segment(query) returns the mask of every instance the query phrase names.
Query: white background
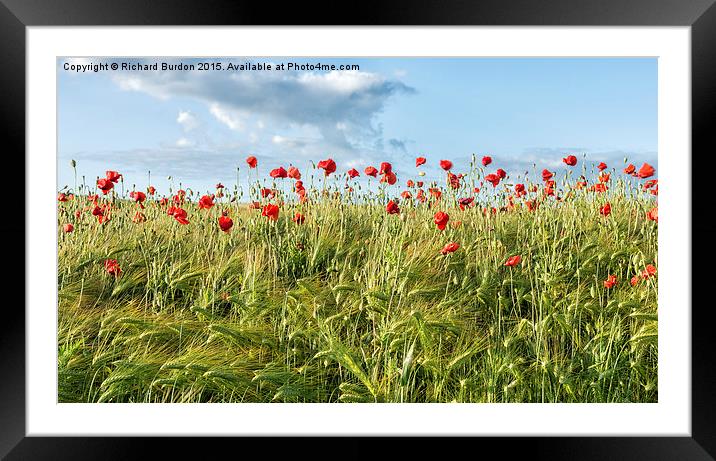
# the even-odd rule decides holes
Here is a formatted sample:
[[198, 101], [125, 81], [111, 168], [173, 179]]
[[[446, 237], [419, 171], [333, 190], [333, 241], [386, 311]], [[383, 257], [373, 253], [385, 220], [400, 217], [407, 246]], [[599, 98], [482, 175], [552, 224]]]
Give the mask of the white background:
[[[690, 275], [690, 196], [691, 146], [690, 27], [655, 28], [571, 27], [323, 27], [230, 27], [170, 28], [84, 27], [80, 28], [28, 27], [27, 32], [27, 193], [29, 211], [26, 215], [29, 244], [27, 248], [27, 435], [130, 435], [337, 434], [608, 435], [690, 435], [691, 376], [690, 331], [691, 308]], [[658, 89], [659, 256], [659, 403], [650, 404], [170, 404], [57, 404], [56, 145], [56, 58], [60, 56], [314, 56], [318, 57], [397, 56], [658, 56]]]

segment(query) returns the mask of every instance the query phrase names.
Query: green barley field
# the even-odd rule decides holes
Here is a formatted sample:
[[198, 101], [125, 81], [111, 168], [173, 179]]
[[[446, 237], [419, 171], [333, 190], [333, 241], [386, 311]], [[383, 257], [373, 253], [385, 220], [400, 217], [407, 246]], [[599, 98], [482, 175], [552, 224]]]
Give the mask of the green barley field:
[[648, 166], [605, 165], [604, 172], [578, 164], [549, 177], [539, 171], [503, 174], [474, 156], [466, 175], [446, 171], [444, 182], [422, 183], [420, 174], [398, 176], [383, 164], [367, 186], [326, 161], [300, 168], [304, 178], [242, 164], [236, 173], [249, 187], [231, 184], [206, 192], [185, 190], [154, 191], [145, 178], [126, 178], [110, 170], [96, 185], [61, 189], [58, 199], [58, 401], [65, 402], [657, 402], [657, 185]]

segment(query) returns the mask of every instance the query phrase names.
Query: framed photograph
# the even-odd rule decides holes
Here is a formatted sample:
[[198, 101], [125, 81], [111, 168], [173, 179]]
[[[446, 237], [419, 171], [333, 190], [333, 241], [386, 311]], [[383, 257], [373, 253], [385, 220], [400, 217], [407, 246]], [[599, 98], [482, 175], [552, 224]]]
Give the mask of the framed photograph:
[[[533, 456], [535, 445], [551, 459], [712, 459], [716, 450], [709, 309], [692, 302], [692, 288], [709, 274], [692, 264], [709, 258], [692, 256], [692, 210], [709, 195], [707, 181], [691, 181], [692, 151], [715, 148], [710, 122], [716, 97], [714, 34], [716, 11], [711, 2], [553, 2], [547, 6], [515, 1], [507, 14], [502, 4], [389, 5], [341, 19], [231, 4], [127, 7], [101, 3], [6, 2], [2, 8], [4, 117], [14, 149], [25, 152], [25, 228], [5, 230], [7, 241], [26, 240], [26, 310], [8, 309], [1, 357], [4, 373], [0, 446], [8, 458], [125, 457], [168, 436], [241, 436], [475, 436], [496, 447], [515, 436], [514, 452]], [[182, 453], [184, 441], [170, 449]]]

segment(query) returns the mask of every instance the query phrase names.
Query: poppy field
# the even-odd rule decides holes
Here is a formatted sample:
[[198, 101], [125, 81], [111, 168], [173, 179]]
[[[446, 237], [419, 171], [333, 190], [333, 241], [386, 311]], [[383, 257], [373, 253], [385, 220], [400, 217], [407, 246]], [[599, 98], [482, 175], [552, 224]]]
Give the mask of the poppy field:
[[[119, 171], [109, 171], [89, 186], [66, 188], [58, 192], [58, 401], [65, 402], [657, 402], [657, 286], [658, 184], [655, 168], [648, 163], [609, 165], [566, 154], [555, 171], [535, 165], [533, 171], [506, 171], [497, 157], [473, 155], [466, 163], [418, 156], [413, 172], [395, 171], [390, 163], [342, 171], [331, 157], [309, 164], [265, 169], [253, 155], [240, 162], [236, 183], [201, 192], [181, 187], [158, 191], [147, 177], [126, 177]], [[424, 169], [431, 164], [440, 168], [440, 181], [426, 181]]]

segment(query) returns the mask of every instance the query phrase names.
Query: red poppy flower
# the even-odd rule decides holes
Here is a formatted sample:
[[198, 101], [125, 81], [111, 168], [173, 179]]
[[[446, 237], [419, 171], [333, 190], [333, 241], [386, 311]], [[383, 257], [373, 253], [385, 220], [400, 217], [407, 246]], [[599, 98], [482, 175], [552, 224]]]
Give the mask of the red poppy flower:
[[408, 180], [406, 183], [407, 187], [411, 188], [415, 186], [415, 184], [413, 180]]
[[600, 210], [600, 214], [602, 214], [604, 216], [609, 216], [611, 212], [611, 208], [610, 203], [607, 203], [601, 207]]
[[542, 174], [543, 181], [547, 181], [551, 179], [552, 178], [554, 174], [548, 170], [547, 169], [543, 169]]
[[295, 166], [291, 166], [289, 167], [288, 168], [288, 177], [292, 179], [301, 179], [301, 172]]
[[600, 193], [606, 192], [608, 188], [607, 187], [604, 183], [598, 183], [600, 184], [595, 184], [590, 190]]
[[165, 197], [162, 197], [158, 202], [160, 206], [165, 206], [169, 203], [169, 199]]
[[504, 211], [509, 211], [514, 210], [515, 206], [514, 207], [513, 196], [512, 197], [511, 195], [507, 197], [507, 206], [506, 206]]
[[132, 220], [135, 223], [142, 223], [146, 221], [146, 216], [142, 213], [139, 211], [137, 211], [134, 216]]
[[189, 222], [187, 218], [187, 213], [184, 209], [176, 207], [172, 207], [174, 208], [172, 215], [176, 221], [183, 225], [189, 224]]
[[576, 189], [580, 190], [587, 186], [587, 182], [585, 181], [578, 181], [575, 186], [576, 188]]
[[140, 191], [132, 191], [134, 192], [130, 192], [129, 196], [136, 202], [141, 204], [142, 203], [146, 200], [146, 194]]
[[354, 168], [353, 168], [349, 170], [348, 170], [347, 174], [351, 179], [356, 177], [359, 176], [360, 176], [358, 171]]
[[426, 158], [422, 157], [417, 157], [415, 161], [415, 166], [418, 167], [426, 163]]
[[644, 190], [649, 189], [653, 187], [658, 184], [658, 179], [653, 179], [645, 181], [642, 187]]
[[379, 174], [383, 175], [392, 173], [392, 167], [391, 163], [387, 162], [382, 162], [380, 166]]
[[270, 176], [273, 178], [286, 178], [288, 175], [287, 171], [282, 167], [280, 167], [270, 171]]
[[394, 185], [397, 181], [397, 177], [394, 172], [389, 172], [385, 174], [384, 174], [380, 181], [381, 183], [386, 182], [390, 185]]
[[655, 172], [655, 170], [652, 166], [647, 163], [644, 163], [638, 171], [637, 175], [641, 178], [647, 178], [653, 176]]
[[438, 211], [434, 216], [434, 221], [440, 231], [444, 230], [449, 220], [449, 216], [448, 214], [441, 211]]
[[453, 166], [452, 162], [448, 160], [440, 160], [439, 164], [442, 169], [446, 171], [449, 171]]
[[652, 276], [656, 275], [657, 271], [655, 267], [651, 264], [648, 264], [645, 269], [641, 272], [641, 275], [643, 279], [647, 279]]
[[653, 208], [647, 212], [647, 217], [648, 219], [653, 221], [658, 222], [658, 207], [655, 207]]
[[606, 173], [601, 173], [598, 178], [600, 182], [605, 183], [609, 181], [610, 179], [610, 174]]
[[489, 156], [483, 156], [482, 159], [482, 163], [484, 167], [485, 167], [492, 163], [492, 158]]
[[441, 197], [442, 193], [440, 189], [434, 188], [430, 188], [429, 191], [432, 196], [439, 200]]
[[249, 166], [251, 169], [256, 168], [257, 164], [257, 160], [255, 156], [250, 156], [246, 158], [246, 161]]
[[97, 180], [97, 185], [100, 190], [102, 190], [103, 194], [104, 195], [105, 195], [114, 187], [114, 183], [110, 180], [106, 178], [101, 178]]
[[467, 207], [468, 207], [473, 203], [474, 199], [474, 197], [469, 197], [467, 198], [462, 198], [458, 200], [459, 206], [461, 210], [463, 210]]
[[107, 273], [116, 277], [120, 276], [122, 271], [121, 270], [120, 266], [117, 261], [118, 260], [112, 259], [108, 259], [104, 261], [104, 266]]
[[551, 185], [547, 185], [544, 190], [544, 194], [548, 196], [554, 196], [554, 190], [552, 186]]
[[630, 283], [632, 286], [636, 286], [640, 280], [641, 280], [639, 276], [633, 276], [630, 281]]
[[603, 283], [604, 287], [608, 289], [610, 289], [614, 287], [617, 283], [617, 279], [615, 275], [609, 275], [605, 281]]
[[635, 172], [635, 166], [632, 164], [630, 164], [622, 171], [626, 174], [631, 174]]
[[106, 178], [110, 181], [114, 183], [117, 183], [122, 176], [122, 175], [115, 171], [108, 170], [107, 172], [106, 170]]
[[377, 177], [378, 171], [375, 167], [371, 166], [368, 166], [364, 171], [367, 176]]
[[419, 189], [417, 193], [416, 198], [422, 202], [425, 202], [426, 198], [425, 197], [424, 191], [421, 189]]
[[68, 223], [63, 226], [63, 230], [65, 233], [69, 233], [73, 232], [74, 228], [74, 226], [70, 223]]
[[597, 167], [599, 170], [600, 171], [606, 170], [607, 166], [604, 162], [600, 162]]
[[500, 178], [498, 175], [494, 174], [488, 174], [485, 178], [485, 180], [489, 182], [495, 187], [500, 183]]
[[318, 162], [317, 167], [320, 169], [324, 169], [324, 172], [325, 176], [329, 176], [332, 173], [336, 171], [336, 165], [335, 161], [330, 158]]
[[99, 216], [103, 215], [103, 209], [96, 205], [92, 211], [92, 215], [95, 216]]
[[213, 196], [205, 195], [203, 195], [200, 199], [198, 203], [198, 208], [201, 209], [211, 209], [214, 205]]
[[233, 220], [228, 216], [226, 211], [225, 211], [221, 213], [223, 214], [218, 218], [218, 224], [220, 228], [223, 232], [228, 233], [232, 227], [233, 225]]
[[261, 196], [264, 198], [273, 198], [275, 194], [275, 192], [273, 189], [267, 188], [262, 188], [261, 191]]
[[249, 209], [257, 209], [261, 208], [260, 203], [255, 201], [252, 201], [248, 206]]
[[408, 191], [404, 191], [401, 193], [401, 197], [405, 199], [408, 199], [412, 197], [411, 193]]
[[454, 242], [450, 243], [446, 244], [441, 251], [442, 256], [443, 255], [447, 255], [448, 253], [452, 253], [456, 251], [460, 248], [460, 245]]
[[419, 188], [423, 187], [424, 184], [423, 181], [417, 181], [417, 183], [416, 183]]
[[517, 195], [517, 197], [520, 197], [526, 195], [525, 187], [524, 184], [518, 183], [520, 184], [516, 184], [514, 188], [515, 192]]
[[276, 205], [272, 204], [268, 204], [263, 207], [262, 212], [262, 216], [266, 216], [269, 220], [277, 221], [278, 220], [279, 212], [279, 207]]
[[150, 194], [148, 195], [153, 195], [157, 192], [156, 191], [155, 187], [151, 186], [149, 186], [147, 190], [147, 192]]
[[304, 223], [305, 219], [305, 216], [300, 213], [297, 212], [293, 218], [293, 222], [300, 225]]
[[569, 166], [575, 166], [577, 163], [577, 157], [573, 155], [566, 156], [568, 157], [563, 158], [563, 162]]
[[521, 262], [521, 257], [520, 255], [516, 255], [508, 258], [504, 265], [505, 266], [509, 267], [513, 267], [517, 265]]
[[455, 175], [450, 172], [448, 172], [448, 180], [450, 185], [452, 189], [459, 189], [460, 187], [460, 183], [459, 176]]
[[388, 214], [396, 214], [400, 213], [400, 209], [398, 205], [392, 200], [390, 200], [386, 206], [386, 210]]

